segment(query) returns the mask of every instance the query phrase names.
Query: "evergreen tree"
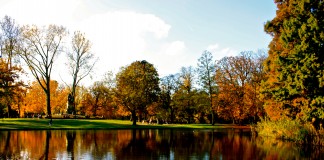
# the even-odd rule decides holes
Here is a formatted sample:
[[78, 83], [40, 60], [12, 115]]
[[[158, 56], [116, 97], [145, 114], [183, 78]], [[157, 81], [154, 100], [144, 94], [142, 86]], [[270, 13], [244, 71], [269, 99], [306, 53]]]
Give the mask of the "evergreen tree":
[[310, 120], [314, 118], [324, 119], [324, 56], [323, 52], [324, 32], [324, 2], [321, 0], [275, 0], [278, 9], [275, 18], [265, 24], [265, 31], [274, 37], [269, 46], [269, 56], [265, 63], [265, 70], [267, 73], [267, 79], [263, 84], [262, 92], [265, 102], [265, 109], [270, 118], [275, 119], [282, 117], [288, 117], [293, 119]]

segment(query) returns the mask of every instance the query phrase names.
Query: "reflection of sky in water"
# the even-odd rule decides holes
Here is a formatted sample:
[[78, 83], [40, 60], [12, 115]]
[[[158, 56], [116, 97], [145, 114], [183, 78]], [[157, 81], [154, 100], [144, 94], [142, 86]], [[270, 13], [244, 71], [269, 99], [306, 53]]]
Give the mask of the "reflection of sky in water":
[[170, 151], [170, 160], [174, 160], [174, 152], [172, 151]]
[[23, 159], [30, 159], [29, 156], [29, 152], [27, 151], [21, 151], [20, 153], [20, 157]]

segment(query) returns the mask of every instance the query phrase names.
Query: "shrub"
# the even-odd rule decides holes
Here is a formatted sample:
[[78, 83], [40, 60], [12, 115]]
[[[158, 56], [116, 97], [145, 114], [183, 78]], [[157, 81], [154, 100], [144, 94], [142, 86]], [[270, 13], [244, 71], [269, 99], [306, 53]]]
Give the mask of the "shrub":
[[296, 120], [287, 119], [283, 119], [275, 121], [271, 121], [267, 119], [263, 119], [259, 122], [258, 122], [254, 129], [258, 134], [258, 135], [263, 136], [272, 137], [276, 139], [280, 139], [293, 141], [297, 143], [303, 144], [307, 144], [318, 145], [323, 146], [324, 144], [324, 129], [316, 130], [312, 124], [308, 123], [301, 123], [300, 121]]

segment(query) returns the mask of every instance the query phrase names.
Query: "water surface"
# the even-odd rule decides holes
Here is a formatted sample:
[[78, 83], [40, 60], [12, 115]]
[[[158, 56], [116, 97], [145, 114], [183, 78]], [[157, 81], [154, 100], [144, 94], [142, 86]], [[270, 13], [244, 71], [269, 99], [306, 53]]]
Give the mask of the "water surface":
[[44, 130], [38, 131], [0, 131], [0, 159], [249, 159], [323, 159], [324, 150], [314, 147], [302, 147], [289, 142], [252, 137], [249, 130], [233, 129], [205, 130], [191, 130], [187, 129], [183, 130], [175, 129], [143, 129], [141, 130], [59, 130], [48, 131]]

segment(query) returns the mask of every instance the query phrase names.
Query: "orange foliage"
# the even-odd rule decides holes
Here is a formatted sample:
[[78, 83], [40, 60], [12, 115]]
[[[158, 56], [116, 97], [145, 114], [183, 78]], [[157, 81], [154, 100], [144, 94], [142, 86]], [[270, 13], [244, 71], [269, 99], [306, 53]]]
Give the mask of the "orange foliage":
[[249, 52], [242, 52], [240, 56], [232, 57], [226, 57], [217, 62], [216, 78], [216, 82], [218, 86], [218, 98], [215, 100], [217, 115], [227, 120], [232, 120], [234, 124], [234, 122], [241, 122], [252, 118], [255, 120], [263, 115], [263, 111], [262, 107], [263, 103], [260, 99], [259, 94], [261, 80], [264, 79], [264, 74], [262, 71], [262, 63], [264, 58], [260, 53], [260, 55]]
[[[24, 111], [27, 113], [45, 113], [46, 109], [46, 96], [44, 91], [39, 84], [35, 81], [33, 82], [32, 82], [31, 86], [28, 90], [25, 98], [25, 102]], [[58, 82], [53, 80], [50, 82], [51, 88], [51, 100], [52, 112], [55, 114], [64, 113], [66, 109], [67, 98], [69, 93], [67, 89], [59, 86]]]
[[88, 116], [101, 116], [107, 118], [114, 118], [115, 116], [115, 106], [113, 102], [113, 97], [112, 92], [110, 88], [104, 85], [104, 83], [100, 82], [96, 82], [87, 92], [82, 95], [82, 99], [80, 104], [79, 107], [81, 114], [84, 114]]

